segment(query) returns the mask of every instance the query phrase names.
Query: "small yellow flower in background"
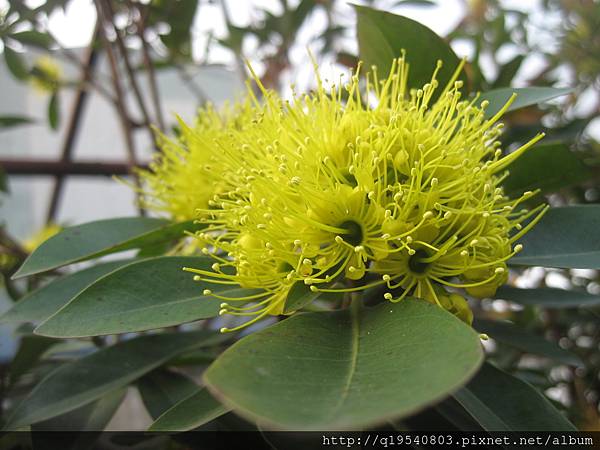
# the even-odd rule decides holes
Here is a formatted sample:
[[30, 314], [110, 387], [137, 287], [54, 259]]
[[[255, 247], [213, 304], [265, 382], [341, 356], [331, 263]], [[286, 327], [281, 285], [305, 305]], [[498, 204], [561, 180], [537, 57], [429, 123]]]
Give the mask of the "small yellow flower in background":
[[32, 75], [30, 79], [32, 84], [35, 89], [42, 93], [52, 93], [56, 91], [60, 85], [62, 76], [62, 72], [60, 66], [51, 58], [47, 56], [43, 56], [38, 58], [33, 66]]
[[64, 229], [59, 225], [51, 223], [52, 224], [48, 224], [41, 229], [36, 232], [22, 243], [23, 249], [29, 253], [31, 253], [35, 250], [44, 242]]
[[490, 296], [507, 278], [506, 261], [523, 247], [515, 242], [539, 220], [547, 207], [525, 210], [520, 205], [535, 193], [527, 192], [513, 200], [504, 195], [501, 184], [509, 164], [544, 136], [540, 134], [519, 149], [503, 157], [497, 139], [503, 126], [497, 122], [514, 98], [490, 120], [484, 117], [485, 106], [461, 98], [458, 70], [447, 86], [438, 86], [435, 69], [430, 83], [418, 90], [407, 90], [408, 63], [399, 57], [386, 80], [380, 80], [375, 69], [367, 75], [366, 89], [361, 90], [357, 71], [347, 84], [326, 87], [320, 78], [315, 94], [294, 96], [289, 102], [259, 85], [264, 97], [262, 102], [252, 96], [233, 121], [219, 121], [212, 109], [205, 113], [206, 128], [187, 129], [181, 144], [172, 143], [155, 169], [154, 186], [163, 186], [159, 202], [176, 217], [195, 208], [206, 228], [197, 234], [203, 253], [215, 259], [212, 270], [187, 268], [198, 281], [260, 289], [259, 293], [241, 298], [222, 297], [207, 289], [204, 294], [223, 299], [221, 314], [250, 317], [243, 325], [222, 331], [234, 331], [268, 316], [282, 314], [288, 293], [295, 283], [302, 283], [315, 292], [354, 292], [376, 287], [384, 288], [383, 298], [396, 303], [410, 294], [432, 302], [470, 323], [473, 317], [465, 298], [453, 291], [461, 288], [474, 297]]

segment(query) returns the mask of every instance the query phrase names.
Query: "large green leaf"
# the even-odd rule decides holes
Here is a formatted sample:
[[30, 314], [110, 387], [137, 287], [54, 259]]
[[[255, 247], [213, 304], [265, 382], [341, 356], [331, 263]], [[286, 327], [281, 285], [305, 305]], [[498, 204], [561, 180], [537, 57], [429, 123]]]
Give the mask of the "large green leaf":
[[[69, 431], [73, 432], [90, 431], [102, 431], [108, 423], [120, 405], [126, 393], [126, 388], [120, 388], [105, 395], [97, 401], [89, 403], [81, 407], [61, 415], [32, 425], [32, 431], [36, 432], [45, 431]], [[71, 433], [75, 435], [78, 433]]]
[[552, 99], [573, 92], [572, 88], [533, 87], [532, 87], [524, 88], [502, 88], [491, 90], [481, 94], [478, 100], [478, 104], [485, 100], [489, 102], [484, 115], [489, 118], [495, 115], [506, 103], [515, 92], [517, 96], [515, 100], [507, 110], [508, 112], [529, 106], [540, 104]]
[[538, 145], [523, 154], [508, 166], [509, 175], [502, 184], [508, 196], [520, 196], [523, 192], [540, 189], [542, 193], [551, 192], [561, 188], [584, 182], [591, 176], [591, 172], [564, 143], [550, 143], [548, 144]]
[[537, 306], [556, 309], [563, 308], [589, 307], [600, 306], [600, 296], [589, 294], [585, 292], [552, 288], [521, 289], [507, 286], [503, 286], [497, 292], [495, 297], [524, 305]]
[[500, 342], [528, 353], [534, 354], [546, 357], [567, 365], [579, 366], [583, 364], [580, 358], [576, 355], [566, 350], [561, 348], [556, 344], [547, 340], [540, 336], [518, 327], [508, 322], [492, 321], [480, 319], [475, 321], [473, 325], [475, 329], [490, 336]]
[[24, 374], [31, 370], [36, 364], [44, 353], [52, 346], [60, 341], [44, 337], [32, 335], [26, 335], [21, 338], [18, 350], [10, 364], [9, 373], [9, 383], [12, 385]]
[[576, 431], [576, 429], [545, 397], [529, 384], [512, 376], [489, 364], [484, 364], [481, 370], [471, 382], [454, 394], [454, 398], [460, 403], [483, 428], [489, 431]]
[[163, 219], [143, 217], [129, 217], [96, 221], [67, 228], [43, 243], [30, 255], [16, 274], [14, 278], [32, 275], [50, 270], [66, 265], [121, 251], [149, 246], [182, 237], [183, 231], [197, 229], [198, 225], [194, 225], [192, 221], [176, 224], [172, 224]]
[[213, 260], [206, 257], [155, 257], [130, 264], [101, 278], [80, 293], [71, 301], [44, 322], [35, 330], [36, 334], [54, 337], [79, 337], [121, 333], [160, 328], [212, 317], [218, 315], [222, 300], [203, 295], [205, 289], [210, 288], [214, 293], [224, 297], [238, 297], [256, 292], [234, 286], [206, 284], [194, 281], [191, 274], [182, 270], [185, 266], [209, 270]]
[[0, 317], [0, 322], [35, 322], [44, 320], [57, 311], [68, 302], [76, 295], [93, 282], [105, 275], [128, 263], [130, 263], [134, 260], [119, 260], [96, 265], [91, 267], [59, 278], [26, 295]]
[[224, 336], [208, 331], [185, 333], [170, 333], [141, 336], [100, 350], [90, 355], [63, 365], [45, 377], [15, 409], [9, 418], [5, 428], [14, 429], [61, 415], [95, 400], [114, 390], [124, 386], [165, 363], [174, 356], [191, 349], [215, 344], [222, 340]]
[[177, 372], [158, 369], [144, 376], [137, 382], [137, 386], [145, 406], [152, 418], [156, 419], [166, 411], [183, 399], [198, 391], [201, 388], [188, 377]]
[[179, 402], [159, 417], [150, 427], [148, 431], [188, 431], [196, 428], [230, 411], [230, 409], [220, 403], [210, 394], [206, 388], [201, 388], [200, 390]]
[[88, 404], [59, 416], [31, 425], [31, 438], [34, 449], [57, 448], [64, 450], [77, 450], [93, 448], [93, 444], [100, 438], [100, 432], [104, 430], [121, 404], [126, 393], [126, 388], [121, 388], [105, 395], [97, 401]]
[[570, 268], [600, 269], [600, 216], [600, 205], [577, 205], [550, 209], [537, 225], [519, 241], [524, 245], [524, 250], [509, 260], [512, 265]]
[[442, 61], [444, 65], [439, 72], [437, 78], [441, 89], [445, 87], [460, 62], [457, 56], [448, 44], [443, 39], [430, 29], [423, 25], [406, 17], [366, 7], [354, 5], [357, 15], [357, 29], [360, 57], [365, 63], [368, 68], [373, 65], [378, 67], [380, 78], [386, 78], [390, 70], [393, 59], [401, 56], [402, 50], [406, 51], [409, 66], [408, 88], [421, 88], [424, 84], [429, 83], [438, 60]]
[[409, 299], [397, 304], [385, 303], [372, 308], [353, 308], [339, 311], [297, 314], [266, 329], [243, 338], [223, 353], [205, 372], [204, 379], [211, 392], [226, 405], [261, 424], [283, 429], [338, 429], [355, 428], [410, 414], [440, 399], [466, 382], [478, 367], [483, 357], [478, 335], [469, 327], [441, 308], [420, 300]]

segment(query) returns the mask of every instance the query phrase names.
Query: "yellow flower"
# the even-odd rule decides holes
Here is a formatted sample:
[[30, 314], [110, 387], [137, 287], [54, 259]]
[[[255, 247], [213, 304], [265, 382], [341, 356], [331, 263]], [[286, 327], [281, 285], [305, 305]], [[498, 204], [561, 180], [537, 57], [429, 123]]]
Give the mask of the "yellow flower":
[[227, 169], [227, 160], [218, 150], [218, 142], [226, 141], [231, 133], [242, 133], [247, 124], [251, 122], [253, 113], [248, 102], [226, 109], [219, 115], [210, 104], [199, 112], [197, 122], [194, 127], [189, 127], [179, 118], [179, 134], [176, 140], [157, 132], [157, 140], [161, 151], [156, 154], [148, 170], [138, 170], [138, 174], [144, 183], [142, 204], [147, 209], [166, 213], [173, 219], [180, 221], [190, 220], [196, 218], [198, 209], [207, 209], [209, 201], [215, 194], [233, 188], [230, 179], [223, 174]]
[[[535, 193], [527, 192], [515, 199], [506, 198], [501, 187], [507, 165], [544, 136], [540, 134], [519, 149], [503, 157], [497, 139], [503, 126], [496, 123], [514, 98], [490, 120], [484, 117], [485, 104], [478, 108], [475, 100], [462, 100], [457, 70], [449, 85], [440, 89], [436, 77], [440, 64], [423, 90], [406, 89], [408, 66], [403, 57], [395, 61], [388, 77], [380, 81], [375, 70], [368, 74], [366, 90], [361, 91], [357, 72], [346, 85], [326, 88], [320, 79], [315, 94], [299, 96], [288, 102], [260, 86], [264, 95], [263, 104], [254, 99], [237, 126], [213, 141], [214, 164], [223, 163], [215, 175], [222, 183], [204, 208], [200, 207], [200, 219], [208, 226], [198, 234], [204, 253], [215, 259], [212, 271], [188, 268], [201, 281], [263, 290], [251, 297], [223, 298], [222, 313], [252, 317], [246, 324], [225, 331], [237, 330], [270, 314], [282, 314], [288, 292], [295, 283], [304, 283], [314, 292], [355, 292], [378, 286], [387, 288], [383, 298], [396, 303], [411, 294], [441, 306], [469, 323], [473, 317], [464, 298], [444, 288], [465, 289], [473, 296], [491, 296], [507, 277], [506, 261], [523, 247], [514, 243], [537, 222], [546, 209], [543, 205], [530, 211], [519, 206]], [[432, 101], [435, 92], [440, 99]]]
[[62, 72], [60, 66], [51, 58], [47, 56], [42, 56], [36, 60], [33, 68], [31, 80], [33, 87], [41, 93], [54, 92], [57, 90], [60, 84], [62, 76]]
[[36, 232], [22, 243], [23, 249], [30, 253], [37, 249], [41, 244], [50, 238], [62, 231], [63, 227], [56, 224], [50, 223], [45, 226], [41, 229]]

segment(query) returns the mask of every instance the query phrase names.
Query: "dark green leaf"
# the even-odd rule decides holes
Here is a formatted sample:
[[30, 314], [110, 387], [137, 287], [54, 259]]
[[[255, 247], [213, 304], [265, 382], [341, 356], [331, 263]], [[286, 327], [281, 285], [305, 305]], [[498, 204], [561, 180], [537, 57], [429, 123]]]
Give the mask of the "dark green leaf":
[[155, 420], [166, 411], [183, 399], [198, 391], [200, 387], [187, 377], [179, 373], [165, 370], [156, 370], [144, 376], [137, 382], [137, 386], [145, 406], [153, 419]]
[[160, 39], [168, 48], [171, 52], [182, 55], [189, 55], [191, 47], [190, 42], [191, 36], [190, 31], [196, 12], [198, 5], [198, 0], [181, 0], [175, 1], [161, 0], [151, 2], [152, 6], [150, 20], [155, 21], [166, 22], [170, 28], [169, 34], [160, 35]]
[[410, 66], [409, 71], [408, 88], [421, 88], [424, 84], [429, 83], [438, 60], [444, 64], [437, 77], [440, 87], [439, 91], [445, 87], [460, 62], [458, 57], [447, 43], [430, 29], [419, 23], [405, 17], [361, 6], [354, 5], [357, 13], [357, 29], [360, 52], [360, 57], [368, 67], [373, 65], [377, 66], [380, 78], [385, 78], [389, 73], [393, 59], [401, 56], [402, 49], [406, 51], [406, 58]]
[[0, 129], [13, 127], [16, 126], [28, 124], [35, 122], [35, 120], [31, 118], [23, 116], [0, 116]]
[[51, 96], [48, 105], [48, 121], [50, 126], [53, 130], [57, 130], [59, 126], [60, 122], [60, 112], [59, 93], [58, 91], [54, 91]]
[[182, 400], [176, 404], [157, 419], [150, 427], [148, 431], [187, 431], [198, 427], [228, 412], [230, 409], [220, 403], [209, 393], [207, 389], [203, 388], [197, 392]]
[[[120, 405], [126, 393], [126, 389], [120, 388], [103, 396], [102, 398], [94, 402], [89, 403], [81, 407], [61, 415], [32, 425], [32, 432], [51, 431], [71, 431], [75, 432], [88, 431], [102, 431], [108, 423]], [[70, 433], [72, 437], [78, 437], [76, 433]], [[80, 447], [68, 446], [71, 448], [82, 448]]]
[[589, 294], [585, 292], [552, 288], [521, 289], [507, 286], [503, 286], [497, 292], [495, 297], [524, 305], [558, 309], [563, 308], [590, 307], [600, 306], [600, 296]]
[[576, 355], [568, 351], [561, 348], [556, 344], [528, 331], [518, 327], [508, 322], [492, 321], [480, 319], [474, 322], [473, 327], [479, 331], [487, 334], [495, 340], [525, 352], [542, 356], [567, 365], [579, 366], [583, 364], [580, 358]]
[[26, 295], [0, 317], [0, 322], [36, 322], [45, 320], [57, 311], [91, 283], [125, 264], [130, 263], [134, 260], [121, 260], [99, 264], [83, 270], [61, 277]]
[[310, 287], [301, 282], [296, 282], [288, 294], [284, 308], [284, 314], [289, 314], [298, 310], [317, 299], [321, 293], [317, 292], [311, 292]]
[[223, 353], [205, 372], [204, 379], [211, 392], [226, 405], [261, 424], [287, 429], [335, 429], [356, 428], [410, 414], [438, 400], [466, 382], [481, 363], [482, 352], [478, 337], [474, 330], [440, 308], [421, 300], [409, 299], [397, 304], [385, 303], [373, 308], [354, 308], [339, 311], [297, 314], [266, 329], [243, 338]]
[[5, 429], [13, 429], [61, 415], [102, 397], [109, 392], [124, 386], [165, 363], [174, 356], [191, 349], [214, 344], [222, 340], [224, 336], [208, 331], [159, 334], [142, 336], [104, 348], [90, 355], [63, 365], [45, 377], [15, 409], [9, 418]]
[[454, 398], [488, 431], [576, 431], [575, 427], [555, 409], [545, 397], [530, 385], [500, 370], [489, 364], [484, 364], [481, 370], [469, 384], [454, 394]]
[[501, 67], [498, 75], [492, 86], [494, 88], [500, 88], [511, 85], [513, 79], [516, 75], [521, 66], [522, 62], [524, 61], [525, 57], [524, 55], [517, 55]]
[[185, 230], [195, 231], [199, 227], [191, 221], [175, 224], [170, 223], [164, 219], [144, 217], [130, 217], [95, 221], [67, 228], [43, 243], [30, 255], [13, 278], [17, 278], [44, 272], [66, 265], [126, 250], [155, 245], [159, 243], [181, 238]]
[[8, 193], [9, 191], [7, 177], [1, 166], [0, 167], [0, 192]]
[[44, 49], [48, 49], [52, 45], [54, 41], [49, 34], [33, 30], [29, 30], [11, 34], [10, 38], [14, 39], [23, 44], [32, 46]]
[[569, 268], [600, 269], [600, 219], [600, 205], [577, 205], [564, 207], [551, 208], [535, 227], [522, 238], [519, 242], [524, 245], [524, 250], [509, 260], [511, 265]]
[[547, 144], [537, 145], [522, 155], [508, 166], [509, 174], [503, 184], [506, 194], [510, 196], [520, 196], [523, 192], [540, 189], [543, 194], [586, 181], [591, 176], [591, 172], [564, 143], [549, 143]]
[[216, 316], [219, 312], [221, 300], [203, 294], [204, 289], [210, 288], [214, 293], [226, 297], [239, 297], [255, 292], [228, 285], [210, 285], [194, 281], [191, 273], [183, 271], [183, 267], [191, 267], [209, 270], [214, 260], [204, 257], [158, 257], [130, 264], [105, 276], [84, 290], [70, 302], [40, 325], [35, 331], [38, 334], [55, 337], [78, 337], [139, 331], [170, 326]]
[[[31, 425], [31, 438], [34, 449], [60, 448], [60, 450], [76, 450], [98, 448], [93, 445], [101, 436], [100, 432], [104, 430], [120, 406], [127, 390], [122, 388], [109, 393], [100, 399], [57, 417]], [[59, 446], [54, 445], [58, 440]]]
[[481, 94], [478, 100], [478, 104], [485, 100], [490, 101], [485, 113], [485, 117], [490, 118], [496, 114], [506, 103], [515, 92], [517, 96], [515, 100], [507, 110], [508, 112], [529, 106], [540, 104], [557, 97], [571, 93], [574, 89], [568, 88], [536, 87], [528, 87], [526, 88], [501, 88], [492, 90]]
[[54, 339], [39, 336], [29, 335], [24, 335], [21, 339], [18, 350], [10, 365], [9, 372], [9, 383], [14, 384], [20, 377], [31, 369], [38, 361], [41, 356], [53, 345], [60, 342]]
[[452, 396], [439, 403], [434, 407], [435, 411], [439, 414], [446, 420], [453, 425], [459, 430], [464, 431], [483, 431], [482, 427], [481, 427]]
[[13, 76], [19, 80], [24, 80], [28, 78], [29, 74], [29, 70], [25, 64], [23, 60], [21, 55], [10, 48], [11, 47], [4, 46], [4, 58], [8, 68]]
[[430, 0], [398, 0], [393, 6], [393, 7], [404, 6], [435, 6], [437, 2]]

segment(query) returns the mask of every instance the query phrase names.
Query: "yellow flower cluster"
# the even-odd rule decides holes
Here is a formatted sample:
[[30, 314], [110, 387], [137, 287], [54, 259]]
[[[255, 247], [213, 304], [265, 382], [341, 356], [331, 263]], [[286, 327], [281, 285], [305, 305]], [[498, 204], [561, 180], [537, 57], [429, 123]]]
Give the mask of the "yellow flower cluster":
[[232, 167], [223, 155], [218, 155], [218, 147], [233, 131], [242, 132], [251, 125], [255, 113], [249, 101], [226, 108], [219, 114], [210, 104], [198, 115], [195, 127], [190, 127], [179, 118], [178, 139], [171, 139], [164, 135], [158, 133], [158, 144], [162, 150], [150, 164], [148, 170], [137, 170], [145, 185], [141, 204], [146, 208], [160, 212], [165, 212], [175, 220], [184, 221], [196, 218], [198, 209], [206, 209], [209, 201], [216, 194], [232, 189], [234, 180], [224, 176]]
[[505, 197], [501, 185], [508, 165], [542, 137], [541, 133], [519, 149], [503, 157], [498, 138], [503, 125], [496, 123], [513, 99], [491, 119], [484, 118], [485, 105], [461, 99], [461, 82], [456, 80], [461, 66], [446, 87], [438, 86], [435, 69], [430, 83], [418, 90], [407, 90], [408, 64], [401, 57], [395, 61], [388, 77], [380, 81], [375, 69], [366, 76], [366, 86], [361, 90], [357, 71], [346, 84], [326, 87], [319, 78], [316, 92], [287, 101], [260, 86], [263, 99], [252, 98], [224, 120], [210, 109], [200, 115], [202, 123], [193, 130], [183, 126], [181, 143], [169, 142], [148, 179], [158, 206], [178, 218], [186, 218], [194, 208], [206, 227], [197, 234], [203, 253], [215, 259], [211, 270], [187, 268], [199, 281], [260, 289], [255, 295], [238, 298], [221, 297], [207, 289], [204, 294], [223, 299], [221, 313], [250, 317], [243, 325], [222, 331], [233, 331], [271, 315], [282, 314], [290, 288], [300, 282], [314, 292], [357, 292], [379, 286], [385, 299], [396, 303], [410, 294], [428, 300], [470, 322], [473, 317], [464, 298], [453, 291], [462, 288], [475, 297], [491, 296], [507, 277], [506, 261], [523, 247], [514, 243], [538, 221], [546, 207], [525, 210], [520, 205], [535, 193], [527, 192], [515, 200]]

